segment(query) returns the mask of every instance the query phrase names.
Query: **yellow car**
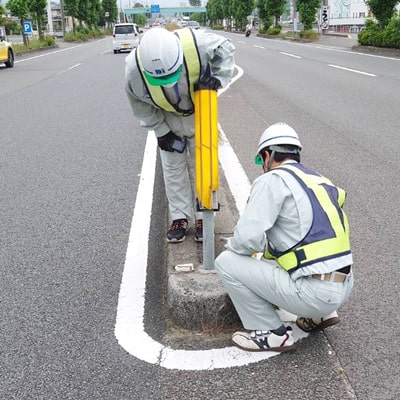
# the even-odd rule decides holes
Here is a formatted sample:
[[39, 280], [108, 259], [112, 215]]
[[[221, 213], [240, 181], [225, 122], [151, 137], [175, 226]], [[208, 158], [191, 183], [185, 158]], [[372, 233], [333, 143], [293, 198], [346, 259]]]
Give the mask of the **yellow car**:
[[12, 68], [14, 65], [14, 52], [10, 43], [6, 41], [4, 36], [0, 36], [0, 64], [5, 63], [6, 68]]

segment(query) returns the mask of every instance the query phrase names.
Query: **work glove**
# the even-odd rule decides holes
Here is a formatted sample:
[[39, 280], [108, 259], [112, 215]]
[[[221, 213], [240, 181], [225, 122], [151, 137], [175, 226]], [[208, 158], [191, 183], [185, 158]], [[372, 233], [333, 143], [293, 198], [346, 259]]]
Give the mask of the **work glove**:
[[195, 90], [200, 90], [204, 89], [213, 90], [217, 90], [222, 87], [222, 85], [218, 78], [217, 78], [206, 72], [200, 78], [195, 88]]
[[159, 148], [165, 151], [173, 152], [176, 151], [180, 153], [182, 153], [184, 150], [186, 146], [186, 141], [181, 138], [173, 133], [172, 130], [165, 135], [157, 138]]

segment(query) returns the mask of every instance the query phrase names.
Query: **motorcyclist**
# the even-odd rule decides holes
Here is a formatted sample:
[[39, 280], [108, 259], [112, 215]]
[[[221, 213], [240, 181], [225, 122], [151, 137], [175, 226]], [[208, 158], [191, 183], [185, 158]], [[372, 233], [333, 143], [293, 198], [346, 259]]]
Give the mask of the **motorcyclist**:
[[252, 31], [252, 27], [251, 23], [248, 23], [246, 26], [245, 32], [245, 36], [248, 37], [249, 37]]

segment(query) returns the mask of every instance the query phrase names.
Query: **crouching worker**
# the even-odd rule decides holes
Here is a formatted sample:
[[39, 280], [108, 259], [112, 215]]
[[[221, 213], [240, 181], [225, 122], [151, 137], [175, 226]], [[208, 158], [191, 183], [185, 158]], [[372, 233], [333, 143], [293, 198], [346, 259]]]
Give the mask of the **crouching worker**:
[[[291, 327], [284, 325], [277, 312], [275, 306], [299, 316], [296, 322], [301, 329], [307, 332], [322, 330], [339, 322], [337, 310], [349, 297], [353, 286], [352, 257], [350, 248], [348, 220], [342, 208], [346, 193], [326, 178], [300, 164], [300, 153], [302, 146], [295, 130], [283, 123], [277, 123], [265, 130], [260, 139], [255, 163], [262, 165], [264, 173], [254, 181], [245, 211], [236, 225], [233, 237], [229, 239], [226, 248], [215, 260], [215, 266], [247, 332], [235, 332], [231, 338], [236, 346], [249, 351], [286, 351], [296, 348]], [[256, 253], [263, 253], [261, 260], [252, 256]]]

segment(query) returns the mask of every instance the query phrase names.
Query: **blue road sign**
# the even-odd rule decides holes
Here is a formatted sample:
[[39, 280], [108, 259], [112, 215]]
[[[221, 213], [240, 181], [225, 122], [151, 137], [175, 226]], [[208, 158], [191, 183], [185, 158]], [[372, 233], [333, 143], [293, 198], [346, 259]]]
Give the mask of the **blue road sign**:
[[24, 34], [28, 36], [32, 36], [33, 33], [32, 28], [32, 22], [28, 21], [27, 21], [23, 22], [23, 24]]
[[157, 3], [156, 5], [151, 5], [151, 13], [160, 13], [160, 7]]

